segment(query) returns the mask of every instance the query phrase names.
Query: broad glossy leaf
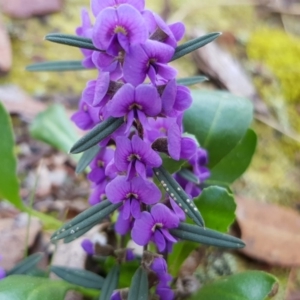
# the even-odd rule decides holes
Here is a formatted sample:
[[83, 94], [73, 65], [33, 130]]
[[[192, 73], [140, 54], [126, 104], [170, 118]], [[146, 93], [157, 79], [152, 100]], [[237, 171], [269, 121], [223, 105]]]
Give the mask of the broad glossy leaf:
[[119, 265], [115, 265], [110, 271], [105, 279], [102, 290], [99, 300], [110, 300], [113, 292], [118, 287], [118, 283], [120, 274], [120, 267]]
[[251, 128], [247, 132], [241, 141], [224, 157], [211, 169], [211, 175], [209, 180], [222, 182], [230, 184], [240, 177], [247, 169], [252, 159], [256, 147], [257, 137], [255, 133]]
[[209, 228], [223, 232], [227, 232], [230, 225], [234, 222], [235, 218], [235, 213], [236, 205], [234, 200], [234, 196], [228, 192], [226, 188], [221, 187], [217, 186], [213, 186], [206, 188], [204, 188], [201, 194], [194, 202], [197, 207], [201, 212], [205, 220], [206, 226]]
[[204, 286], [189, 300], [196, 300], [200, 299], [211, 300], [256, 300], [262, 300], [267, 299], [269, 295], [275, 295], [278, 287], [277, 279], [273, 276], [267, 273], [259, 271], [246, 271], [248, 272], [241, 273], [221, 279], [210, 284]]
[[251, 102], [247, 99], [235, 96], [227, 92], [219, 91], [197, 91], [192, 91], [193, 100], [193, 104], [191, 108], [185, 112], [184, 119], [184, 127], [187, 132], [195, 135], [202, 147], [208, 150], [209, 160], [209, 167], [212, 168], [236, 146], [246, 133], [252, 120], [253, 114], [253, 108]]
[[104, 278], [92, 272], [81, 269], [72, 268], [57, 266], [51, 266], [50, 270], [54, 273], [59, 277], [72, 284], [73, 284], [87, 288], [97, 289], [101, 289], [103, 285], [104, 279]]
[[45, 111], [37, 115], [32, 124], [30, 128], [30, 132], [33, 137], [46, 143], [68, 154], [69, 149], [75, 142], [78, 138], [78, 135], [75, 130], [74, 126], [69, 119], [64, 109], [61, 105], [56, 104], [51, 106]]
[[139, 268], [134, 275], [132, 279], [132, 280], [128, 296], [128, 300], [148, 300], [148, 296], [149, 292], [148, 287], [148, 279], [147, 272], [142, 268], [144, 267], [139, 267]]
[[11, 121], [9, 116], [1, 102], [0, 103], [0, 141], [0, 164], [1, 168], [0, 183], [0, 198], [7, 200], [20, 209], [23, 207], [23, 204], [19, 194], [19, 183], [16, 172], [16, 166], [17, 162], [16, 157], [14, 151], [14, 139]]
[[26, 258], [19, 263], [13, 268], [7, 272], [7, 275], [26, 274], [33, 270], [39, 262], [43, 257], [43, 253], [35, 253]]
[[85, 70], [89, 70], [83, 66], [81, 60], [72, 60], [70, 61], [50, 61], [33, 64], [26, 67], [26, 70], [32, 72], [45, 72], [43, 71], [50, 72], [55, 72], [70, 71]]
[[7, 300], [28, 300], [64, 300], [65, 295], [67, 291], [75, 287], [61, 280], [51, 280], [47, 278], [43, 278], [21, 275], [12, 275], [0, 281], [0, 299]]

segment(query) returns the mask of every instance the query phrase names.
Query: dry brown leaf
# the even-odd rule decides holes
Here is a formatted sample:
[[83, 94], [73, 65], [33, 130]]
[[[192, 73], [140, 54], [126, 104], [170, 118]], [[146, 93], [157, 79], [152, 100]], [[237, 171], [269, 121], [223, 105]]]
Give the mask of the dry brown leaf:
[[241, 251], [245, 254], [255, 259], [263, 261], [273, 265], [283, 266], [287, 267], [292, 266], [300, 266], [300, 234], [300, 215], [292, 209], [274, 204], [262, 203], [253, 200], [237, 198], [237, 220], [241, 230], [241, 238], [246, 243], [246, 247]]
[[[255, 111], [264, 115], [269, 115], [268, 109], [264, 102], [260, 99], [254, 86], [249, 78], [248, 78], [239, 62], [233, 58], [231, 54], [220, 47], [215, 41], [193, 52], [193, 56], [200, 71], [216, 82], [217, 82], [219, 86], [226, 89], [235, 95], [245, 97], [251, 99], [254, 105]], [[197, 30], [194, 35], [195, 38], [207, 34], [201, 30]]]
[[[0, 262], [0, 266], [7, 270], [13, 267], [20, 261], [23, 259], [24, 252], [26, 245], [26, 234], [27, 230], [28, 214], [24, 213], [20, 213], [16, 218], [10, 218], [0, 219], [0, 253], [3, 258]], [[28, 246], [31, 247], [34, 243], [38, 235], [41, 231], [42, 227], [41, 222], [36, 218], [32, 217], [30, 224], [28, 238]]]
[[53, 0], [49, 1], [43, 0], [0, 0], [0, 9], [6, 14], [11, 17], [16, 18], [29, 18], [33, 16], [42, 16], [56, 12], [60, 11], [62, 8], [63, 0]]

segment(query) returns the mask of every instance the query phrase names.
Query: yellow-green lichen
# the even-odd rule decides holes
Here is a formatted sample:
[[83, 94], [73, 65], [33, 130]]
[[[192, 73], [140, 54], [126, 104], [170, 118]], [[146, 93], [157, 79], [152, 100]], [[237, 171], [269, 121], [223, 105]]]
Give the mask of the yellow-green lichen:
[[270, 69], [277, 78], [281, 86], [282, 92], [286, 100], [296, 102], [300, 102], [300, 87], [299, 83], [300, 79], [300, 39], [286, 34], [283, 30], [266, 28], [255, 32], [252, 35], [247, 46], [247, 51], [249, 58], [263, 63]]

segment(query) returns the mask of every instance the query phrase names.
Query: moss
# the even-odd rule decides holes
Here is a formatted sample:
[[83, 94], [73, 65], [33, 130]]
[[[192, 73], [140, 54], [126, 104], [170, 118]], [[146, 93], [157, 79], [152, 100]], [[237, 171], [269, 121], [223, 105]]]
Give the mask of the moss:
[[300, 102], [300, 87], [299, 83], [300, 79], [300, 39], [292, 36], [287, 35], [283, 30], [266, 28], [255, 32], [252, 35], [247, 46], [247, 50], [248, 56], [252, 59], [263, 62], [274, 74], [280, 82], [282, 92], [286, 100], [294, 102]]

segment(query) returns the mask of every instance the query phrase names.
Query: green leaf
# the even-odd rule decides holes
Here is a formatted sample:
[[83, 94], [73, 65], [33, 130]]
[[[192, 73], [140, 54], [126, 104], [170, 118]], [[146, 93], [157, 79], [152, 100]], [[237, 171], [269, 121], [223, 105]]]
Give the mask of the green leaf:
[[108, 119], [95, 126], [91, 131], [78, 141], [74, 144], [70, 151], [72, 153], [80, 153], [88, 149], [102, 141], [116, 130], [122, 125], [124, 124], [124, 119], [122, 118], [117, 118], [109, 117]]
[[19, 194], [19, 188], [20, 190], [19, 182], [17, 177], [16, 168], [17, 160], [14, 151], [14, 139], [11, 121], [9, 115], [6, 111], [2, 103], [0, 101], [0, 141], [1, 139], [0, 147], [0, 163], [1, 167], [0, 186], [0, 198], [8, 200], [10, 202], [18, 208], [21, 209], [23, 208], [23, 204]]
[[87, 38], [77, 36], [73, 35], [63, 34], [47, 34], [45, 38], [46, 40], [57, 43], [80, 48], [84, 49], [88, 49], [96, 51], [101, 51], [93, 45], [92, 40]]
[[200, 299], [211, 300], [264, 300], [271, 294], [277, 293], [276, 292], [278, 285], [277, 279], [273, 276], [264, 272], [258, 271], [249, 271], [233, 275], [214, 282], [210, 284], [204, 286], [189, 300], [196, 300]]
[[201, 194], [194, 202], [197, 207], [201, 212], [204, 218], [205, 218], [206, 226], [212, 229], [217, 230], [223, 232], [227, 232], [229, 228], [235, 219], [235, 213], [236, 205], [234, 200], [234, 196], [228, 192], [226, 188], [224, 188], [217, 186], [212, 186], [207, 188], [204, 188]]
[[177, 84], [183, 85], [185, 86], [189, 86], [206, 81], [208, 80], [208, 78], [204, 76], [193, 76], [195, 77], [190, 77], [177, 79]]
[[245, 135], [236, 146], [226, 156], [222, 158], [220, 162], [215, 165], [211, 170], [211, 175], [209, 180], [214, 181], [218, 181], [230, 184], [232, 183], [244, 173], [248, 167], [252, 159], [256, 147], [257, 137], [255, 133], [252, 129], [248, 129], [247, 133]]
[[[101, 202], [102, 206], [97, 206], [98, 210], [96, 211], [93, 207], [82, 213], [66, 224], [60, 229], [51, 236], [51, 241], [54, 242], [60, 239], [67, 238], [64, 242], [66, 243], [70, 242], [74, 240], [85, 233], [89, 230], [94, 226], [99, 223], [104, 219], [110, 214], [122, 205], [122, 203], [112, 204], [107, 200]], [[82, 220], [81, 221], [82, 216], [87, 216], [85, 215], [89, 215], [89, 217]], [[89, 214], [92, 210], [93, 214]]]
[[7, 276], [11, 275], [22, 274], [26, 274], [31, 271], [33, 270], [43, 257], [45, 255], [42, 253], [35, 253], [26, 258], [19, 263], [10, 270], [7, 272]]
[[236, 249], [238, 248], [242, 248], [246, 245], [241, 240], [235, 237], [229, 235], [223, 234], [217, 231], [211, 229], [198, 226], [186, 223], [180, 223], [178, 227], [174, 229], [170, 229], [170, 233], [174, 236], [180, 239], [198, 243], [219, 247]]
[[120, 267], [119, 265], [115, 265], [110, 271], [105, 279], [102, 290], [99, 300], [110, 300], [113, 292], [118, 287], [118, 283], [120, 274]]
[[221, 35], [221, 33], [217, 32], [216, 33], [212, 33], [196, 38], [185, 43], [179, 46], [175, 49], [175, 52], [171, 60], [172, 61], [173, 61], [199, 48], [200, 48], [213, 41]]
[[0, 281], [0, 291], [1, 299], [10, 300], [19, 300], [23, 299], [34, 300], [64, 300], [65, 295], [68, 290], [74, 289], [74, 286], [60, 280], [50, 280], [50, 279], [21, 275], [12, 275]]
[[180, 269], [183, 263], [194, 249], [195, 249], [199, 246], [198, 244], [194, 242], [185, 241], [183, 242], [176, 243], [173, 245], [173, 249], [171, 253], [169, 254], [168, 259], [168, 270], [170, 274], [174, 277], [177, 277]]
[[26, 67], [26, 70], [32, 72], [45, 72], [43, 71], [50, 72], [54, 72], [70, 71], [85, 70], [89, 70], [82, 65], [82, 61], [80, 60], [72, 60], [68, 61], [50, 61], [33, 64]]
[[184, 126], [186, 131], [195, 135], [200, 145], [208, 151], [209, 159], [209, 167], [212, 168], [226, 156], [238, 143], [242, 139], [246, 133], [252, 120], [253, 114], [253, 108], [251, 102], [247, 99], [235, 96], [227, 92], [219, 91], [192, 91], [193, 100], [193, 105], [189, 110], [185, 112], [184, 119]]
[[173, 200], [177, 202], [178, 204], [183, 210], [194, 222], [200, 226], [204, 226], [204, 222], [202, 217], [199, 211], [190, 198], [185, 192], [182, 188], [172, 176], [162, 167], [157, 168], [153, 168], [154, 173], [163, 187]]
[[46, 143], [68, 154], [70, 148], [78, 138], [78, 134], [75, 130], [75, 126], [71, 122], [66, 114], [65, 110], [62, 105], [55, 104], [51, 106], [45, 111], [37, 115], [32, 124], [30, 128], [30, 132], [33, 137]]
[[70, 283], [73, 284], [87, 288], [97, 289], [101, 289], [103, 285], [104, 281], [104, 278], [94, 273], [81, 269], [72, 268], [57, 266], [51, 266], [50, 270], [57, 275], [57, 276]]
[[139, 267], [139, 268], [134, 275], [131, 284], [128, 296], [128, 300], [148, 300], [149, 289], [148, 286], [148, 279], [147, 272], [141, 267]]
[[187, 162], [183, 160], [176, 161], [167, 155], [163, 153], [160, 154], [160, 155], [163, 161], [163, 167], [171, 174], [173, 174], [179, 171], [181, 168]]
[[94, 146], [84, 152], [79, 161], [76, 167], [76, 173], [78, 174], [84, 171], [95, 157], [96, 157], [100, 150], [99, 144]]

